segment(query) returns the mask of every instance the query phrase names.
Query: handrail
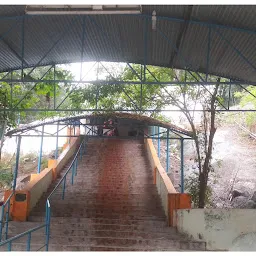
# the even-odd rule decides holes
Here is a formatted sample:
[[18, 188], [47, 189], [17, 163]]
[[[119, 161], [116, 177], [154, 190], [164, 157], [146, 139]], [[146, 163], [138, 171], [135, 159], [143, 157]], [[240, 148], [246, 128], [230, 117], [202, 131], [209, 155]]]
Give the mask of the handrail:
[[[18, 239], [27, 235], [28, 235], [27, 242], [27, 248], [26, 246], [27, 251], [30, 251], [31, 237], [31, 233], [40, 229], [46, 226], [46, 224], [42, 224], [38, 226], [15, 236], [0, 243], [0, 246], [4, 246], [2, 245], [8, 244], [8, 251], [11, 251], [12, 243], [14, 241]], [[44, 247], [45, 246], [47, 245], [45, 243], [40, 249]]]
[[[16, 159], [14, 175], [13, 181], [12, 192], [11, 194], [6, 201], [2, 206], [1, 212], [0, 229], [0, 243], [2, 239], [2, 232], [4, 224], [4, 223], [6, 224], [5, 229], [5, 239], [7, 239], [8, 235], [9, 216], [10, 208], [10, 201], [13, 196], [15, 193], [16, 183], [18, 172], [19, 158], [20, 154], [21, 136], [19, 136], [18, 139], [16, 155]], [[4, 213], [4, 209], [8, 203], [8, 207], [6, 213]], [[5, 214], [6, 219], [4, 222], [4, 216]]]
[[78, 164], [77, 164], [79, 152], [80, 154], [80, 160], [82, 157], [82, 147], [85, 143], [85, 139], [83, 139], [83, 140], [77, 151], [77, 152], [69, 167], [61, 179], [55, 187], [47, 198], [46, 203], [46, 215], [45, 219], [46, 233], [46, 251], [48, 251], [49, 247], [50, 231], [51, 211], [51, 205], [50, 200], [52, 196], [60, 185], [63, 183], [62, 195], [62, 199], [63, 201], [65, 196], [66, 180], [67, 175], [70, 171], [72, 167], [72, 176], [71, 183], [73, 186], [74, 180], [74, 176], [76, 176], [77, 172], [77, 168]]
[[[8, 233], [9, 214], [10, 210], [10, 201], [13, 196], [15, 193], [14, 189], [8, 198], [2, 206], [1, 212], [0, 229], [0, 243], [2, 239], [2, 232], [4, 225], [4, 223], [6, 224], [5, 227], [5, 239], [7, 239]], [[6, 212], [4, 211], [7, 204], [8, 204], [8, 207]], [[4, 221], [4, 216], [7, 219]]]
[[[2, 242], [0, 242], [0, 247], [6, 244], [8, 244], [8, 251], [11, 251], [12, 243], [14, 241], [24, 236], [28, 235], [27, 242], [27, 248], [26, 246], [27, 251], [30, 251], [31, 239], [31, 235], [33, 232], [45, 227], [46, 229], [46, 242], [39, 250], [43, 248], [44, 247], [46, 247], [46, 251], [48, 251], [49, 247], [50, 231], [50, 224], [51, 210], [50, 199], [53, 194], [63, 181], [64, 181], [63, 191], [62, 195], [62, 199], [64, 199], [65, 193], [65, 189], [66, 179], [67, 175], [71, 169], [72, 167], [72, 178], [71, 182], [73, 186], [74, 179], [74, 175], [75, 177], [77, 173], [78, 159], [78, 155], [80, 152], [80, 160], [82, 157], [82, 146], [85, 145], [85, 139], [83, 139], [83, 140], [77, 151], [74, 158], [71, 163], [64, 175], [55, 187], [48, 197], [46, 201], [46, 214], [45, 223], [38, 226], [34, 228], [28, 230], [11, 238], [6, 240]], [[14, 192], [8, 198], [6, 202], [13, 196]], [[2, 210], [3, 212], [3, 207]]]

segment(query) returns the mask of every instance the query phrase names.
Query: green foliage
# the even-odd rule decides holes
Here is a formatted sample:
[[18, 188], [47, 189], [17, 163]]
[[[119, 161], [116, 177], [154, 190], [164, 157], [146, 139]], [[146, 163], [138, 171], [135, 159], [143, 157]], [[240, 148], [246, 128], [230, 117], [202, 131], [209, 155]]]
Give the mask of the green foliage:
[[11, 185], [11, 183], [13, 179], [13, 175], [11, 171], [5, 170], [0, 170], [0, 187], [10, 187]]
[[[241, 92], [237, 92], [235, 93], [235, 97], [240, 99], [240, 105], [243, 107], [247, 106], [248, 107], [255, 110], [256, 108], [256, 87], [254, 86], [250, 86], [246, 88], [250, 93], [249, 93], [245, 91]], [[256, 124], [256, 113], [254, 112], [247, 112], [245, 115], [245, 117], [246, 125], [250, 128], [254, 125]], [[253, 96], [254, 94], [255, 96], [255, 97]]]
[[[4, 109], [10, 109], [11, 107], [23, 109], [34, 108], [47, 109], [53, 105], [54, 87], [55, 85], [56, 89], [56, 97], [60, 97], [68, 91], [71, 85], [67, 83], [60, 84], [56, 83], [57, 84], [42, 82], [39, 80], [35, 83], [13, 83], [12, 85], [5, 82], [0, 83], [0, 107]], [[22, 122], [29, 122], [40, 119], [55, 116], [59, 114], [55, 112], [36, 112], [30, 113], [23, 111], [19, 113], [10, 111], [0, 111], [0, 119], [4, 119], [7, 120], [7, 130], [16, 127], [18, 118], [20, 118]], [[43, 80], [54, 79], [53, 69], [47, 72], [50, 67], [39, 67], [34, 70], [31, 75], [28, 75], [24, 78], [29, 79], [39, 79], [43, 76]], [[55, 80], [69, 80], [73, 78], [72, 74], [69, 71], [58, 68], [56, 68], [55, 75]], [[20, 79], [20, 71], [15, 71], [13, 73], [5, 78]], [[23, 74], [28, 74], [31, 69], [25, 69]], [[2, 77], [6, 74], [0, 74], [0, 77]], [[65, 104], [69, 104], [68, 102]]]
[[42, 170], [48, 167], [48, 159], [46, 158], [42, 158], [41, 163], [41, 170]]
[[[140, 107], [141, 105], [143, 109], [161, 109], [164, 103], [161, 97], [161, 89], [167, 86], [161, 85], [155, 85], [147, 86], [139, 84], [117, 84], [113, 85], [104, 84], [98, 85], [87, 85], [86, 87], [74, 89], [74, 91], [70, 97], [72, 107], [78, 108], [83, 107], [95, 108], [97, 103], [97, 108], [106, 109], [110, 111], [121, 109], [136, 110], [141, 114]], [[126, 81], [133, 81], [140, 82], [139, 76], [141, 75], [141, 65], [133, 64], [132, 67], [135, 72], [134, 72], [128, 67], [125, 68], [123, 74], [119, 74], [115, 77], [109, 75], [105, 80], [112, 80], [114, 79]], [[158, 67], [148, 66], [148, 68], [154, 76], [162, 81], [171, 81], [174, 77], [172, 69]], [[148, 72], [146, 72], [146, 81], [151, 82], [155, 81], [154, 77]], [[161, 115], [151, 115], [155, 117]]]
[[[185, 188], [185, 191], [190, 194], [195, 207], [198, 207], [199, 203], [199, 173], [197, 172], [193, 172], [192, 174], [185, 178], [184, 184]], [[212, 190], [210, 186], [208, 185], [207, 185], [205, 197], [205, 204], [206, 206], [210, 206], [211, 204]]]

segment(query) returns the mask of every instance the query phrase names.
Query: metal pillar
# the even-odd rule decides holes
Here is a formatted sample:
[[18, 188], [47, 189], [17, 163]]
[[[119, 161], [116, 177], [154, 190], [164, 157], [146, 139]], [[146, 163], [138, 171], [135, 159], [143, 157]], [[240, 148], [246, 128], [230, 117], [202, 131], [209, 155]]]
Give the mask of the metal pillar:
[[160, 157], [160, 128], [158, 125], [158, 157]]
[[40, 149], [38, 161], [38, 169], [37, 173], [40, 173], [41, 167], [41, 162], [42, 154], [43, 144], [44, 130], [44, 124], [42, 127], [42, 131], [41, 140]]
[[167, 129], [167, 137], [166, 141], [167, 145], [166, 158], [166, 172], [168, 172], [169, 168], [169, 157], [170, 159], [169, 150], [169, 129]]
[[59, 123], [58, 121], [57, 126], [56, 141], [55, 157], [56, 160], [58, 157], [58, 142], [59, 128]]
[[16, 160], [14, 173], [13, 186], [13, 191], [15, 190], [16, 186], [16, 182], [18, 174], [19, 161], [20, 151], [21, 140], [21, 136], [19, 136], [18, 139], [16, 154]]
[[181, 155], [181, 193], [184, 193], [184, 139], [180, 139], [181, 149], [181, 153], [180, 151]]

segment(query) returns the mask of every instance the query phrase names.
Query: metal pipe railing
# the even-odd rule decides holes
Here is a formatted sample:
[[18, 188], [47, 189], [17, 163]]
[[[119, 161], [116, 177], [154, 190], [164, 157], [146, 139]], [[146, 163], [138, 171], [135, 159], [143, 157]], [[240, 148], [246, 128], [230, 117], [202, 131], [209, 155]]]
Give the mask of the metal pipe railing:
[[[18, 239], [27, 235], [28, 236], [27, 238], [26, 247], [27, 251], [30, 251], [31, 241], [31, 234], [36, 231], [40, 229], [45, 227], [46, 225], [47, 224], [42, 224], [38, 226], [27, 231], [15, 236], [0, 243], [0, 247], [6, 245], [6, 243], [8, 247], [8, 251], [11, 251], [12, 247], [12, 242]], [[42, 247], [43, 248], [45, 245]]]
[[[6, 236], [6, 240], [2, 242], [0, 242], [0, 247], [6, 245], [6, 243], [8, 247], [8, 251], [12, 251], [12, 242], [18, 239], [27, 235], [27, 239], [26, 246], [27, 251], [30, 251], [31, 247], [31, 239], [32, 233], [40, 229], [45, 227], [45, 235], [46, 240], [44, 245], [39, 249], [41, 249], [45, 246], [47, 252], [49, 248], [50, 232], [51, 208], [50, 199], [60, 185], [63, 183], [62, 194], [62, 198], [64, 201], [65, 194], [66, 182], [67, 176], [71, 169], [72, 169], [72, 177], [71, 184], [73, 185], [74, 180], [74, 176], [76, 176], [79, 156], [80, 156], [80, 160], [82, 155], [80, 150], [85, 150], [85, 138], [80, 145], [69, 167], [62, 178], [61, 179], [48, 197], [46, 201], [46, 212], [45, 223], [20, 234], [13, 237], [9, 239], [8, 240]], [[9, 203], [11, 198], [14, 194], [14, 190], [11, 195], [8, 198], [5, 203], [2, 207], [2, 217], [4, 212], [4, 207]], [[3, 225], [2, 226], [3, 222], [1, 221], [0, 225], [0, 229], [2, 229]], [[2, 234], [2, 230], [0, 230], [0, 234]]]
[[[10, 208], [10, 201], [13, 196], [14, 196], [16, 187], [17, 178], [18, 174], [19, 158], [20, 154], [21, 136], [19, 136], [18, 139], [16, 155], [16, 160], [14, 174], [12, 189], [12, 193], [10, 195], [7, 199], [2, 206], [1, 212], [0, 227], [0, 243], [2, 240], [2, 234], [4, 225], [5, 223], [5, 239], [9, 238], [8, 237], [9, 218]], [[5, 213], [5, 208], [7, 204], [7, 210]]]
[[85, 138], [80, 145], [69, 167], [61, 179], [55, 187], [48, 197], [46, 201], [46, 216], [45, 220], [46, 230], [46, 250], [47, 252], [49, 247], [50, 231], [51, 211], [51, 205], [50, 200], [56, 191], [61, 185], [62, 183], [62, 200], [64, 200], [66, 187], [67, 176], [70, 171], [72, 171], [71, 176], [71, 183], [73, 186], [74, 182], [74, 177], [75, 177], [77, 173], [78, 162], [79, 156], [81, 160], [81, 153], [84, 148], [85, 151], [84, 143], [85, 145]]

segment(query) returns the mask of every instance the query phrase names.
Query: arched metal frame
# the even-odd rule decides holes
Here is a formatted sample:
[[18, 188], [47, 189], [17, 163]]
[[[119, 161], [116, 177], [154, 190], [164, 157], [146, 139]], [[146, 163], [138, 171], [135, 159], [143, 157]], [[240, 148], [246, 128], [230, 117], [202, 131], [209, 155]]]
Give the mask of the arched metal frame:
[[[184, 85], [199, 86], [208, 86], [216, 83], [208, 80], [209, 74], [225, 77], [230, 80], [219, 83], [228, 87], [229, 93], [233, 86], [238, 86], [254, 97], [243, 85], [256, 85], [256, 66], [253, 56], [249, 54], [248, 47], [252, 52], [256, 44], [256, 31], [249, 29], [191, 19], [170, 17], [161, 15], [157, 16], [157, 24], [156, 29], [152, 30], [152, 17], [149, 13], [150, 7], [141, 8], [149, 11], [136, 15], [104, 15], [100, 17], [96, 15], [71, 15], [67, 16], [41, 15], [0, 16], [0, 22], [5, 26], [5, 31], [0, 37], [0, 41], [4, 46], [0, 45], [0, 49], [5, 47], [10, 55], [0, 58], [11, 65], [8, 69], [0, 65], [0, 71], [8, 72], [0, 80], [0, 82], [6, 82], [10, 84], [10, 92], [12, 96], [12, 83], [25, 83], [30, 85], [29, 93], [37, 86], [38, 82], [42, 82], [55, 84], [65, 82], [69, 83], [73, 86], [90, 84], [95, 86], [110, 85], [141, 85], [141, 93], [143, 86], [151, 86], [164, 84], [170, 86]], [[134, 81], [118, 81], [104, 65], [100, 63], [112, 79], [108, 81], [97, 80], [92, 82], [82, 78], [82, 62], [90, 60], [124, 61], [138, 79]], [[28, 38], [37, 27], [37, 21], [45, 29], [44, 19], [49, 26], [54, 18], [59, 22], [63, 21], [67, 25], [64, 30], [56, 30], [57, 34], [42, 51], [38, 50], [35, 45], [30, 47], [35, 51], [35, 55], [28, 53]], [[148, 66], [153, 64], [173, 68], [180, 68], [185, 70], [194, 80], [185, 82], [175, 81], [160, 81], [150, 71]], [[99, 108], [96, 102], [95, 108], [73, 109], [63, 108], [63, 104], [72, 92], [67, 93], [63, 99], [59, 100], [56, 96], [56, 88], [54, 88], [54, 104], [47, 109], [30, 108], [32, 109], [21, 109], [20, 105], [26, 95], [22, 96], [17, 104], [8, 109], [1, 106], [0, 111], [85, 111], [107, 111]], [[119, 32], [134, 36], [133, 40], [139, 37], [135, 44], [129, 48], [122, 47], [125, 39], [118, 38], [115, 28], [111, 28], [110, 24], [104, 25], [103, 21], [122, 21], [125, 29], [129, 22], [139, 21], [138, 25], [141, 35], [133, 35], [131, 31]], [[69, 63], [73, 61], [81, 61], [81, 72], [79, 80], [55, 80], [55, 68], [58, 63]], [[183, 54], [189, 51], [198, 53], [198, 47], [191, 40], [191, 48], [184, 49], [182, 44], [186, 44], [186, 36], [192, 33], [199, 33], [203, 29], [202, 36], [198, 35], [201, 39], [204, 51], [198, 55], [198, 65], [196, 65], [197, 57], [193, 52], [192, 57]], [[75, 36], [74, 31], [78, 35], [80, 47], [67, 57], [66, 61], [57, 59], [56, 51], [61, 53], [63, 48], [68, 46], [70, 35]], [[164, 111], [174, 111], [171, 109], [160, 110], [148, 109], [143, 109], [141, 105], [142, 99], [142, 92], [140, 102], [135, 102], [132, 96], [127, 93], [123, 87], [123, 92], [127, 95], [135, 109], [119, 109], [115, 111], [133, 112], [141, 111], [145, 112]], [[49, 70], [38, 80], [24, 79], [24, 69], [31, 68], [26, 76], [33, 75], [33, 71], [38, 67], [49, 64]], [[127, 55], [124, 51], [136, 47], [139, 52], [138, 57], [131, 60], [142, 65], [140, 75], [135, 71], [129, 61]], [[93, 44], [93, 34], [100, 44], [105, 43], [107, 49], [104, 53], [98, 48], [94, 48], [94, 54], [89, 56], [88, 44]], [[17, 68], [21, 69], [21, 79], [13, 79], [12, 71]], [[7, 40], [14, 32], [18, 33], [18, 39], [15, 45]], [[171, 55], [171, 61], [160, 63], [159, 56]], [[51, 70], [54, 74], [54, 79], [48, 80], [43, 80], [45, 75]], [[217, 111], [230, 111], [230, 97], [227, 106], [222, 105]], [[230, 60], [222, 63], [223, 56], [218, 56], [222, 50], [222, 55], [230, 54]], [[225, 71], [216, 71], [218, 65], [225, 65]], [[237, 76], [234, 61], [240, 68], [240, 72]], [[161, 46], [166, 49], [157, 49], [156, 53], [153, 44]], [[154, 81], [147, 81], [146, 75], [151, 75]], [[175, 35], [169, 32], [171, 27], [175, 31]], [[243, 40], [248, 40], [248, 45], [242, 44]], [[250, 108], [241, 111], [256, 111]], [[16, 58], [12, 65], [11, 58]], [[155, 6], [158, 13], [159, 6]], [[18, 58], [20, 65], [16, 64]], [[114, 48], [117, 52], [111, 52]], [[135, 28], [132, 22], [131, 27]], [[195, 111], [204, 111], [200, 109]]]

